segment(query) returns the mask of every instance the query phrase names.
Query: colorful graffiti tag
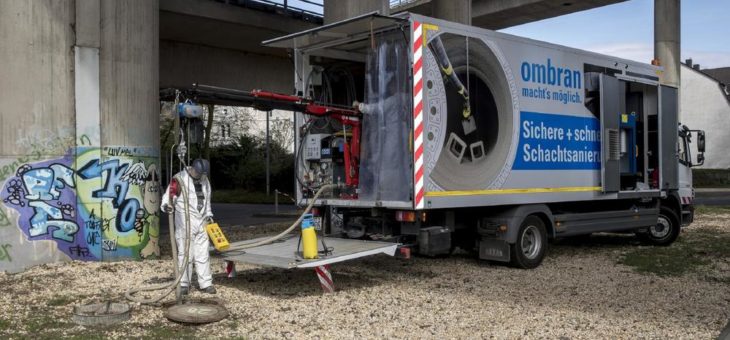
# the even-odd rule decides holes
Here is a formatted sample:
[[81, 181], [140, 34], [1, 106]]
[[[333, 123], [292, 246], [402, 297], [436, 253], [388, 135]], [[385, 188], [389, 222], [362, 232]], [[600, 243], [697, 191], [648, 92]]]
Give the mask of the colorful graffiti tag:
[[119, 258], [145, 258], [158, 256], [160, 180], [155, 152], [148, 148], [124, 147], [77, 147], [72, 149], [62, 158], [18, 165], [15, 176], [7, 178], [0, 198], [7, 208], [16, 210], [19, 215], [17, 224], [29, 241], [48, 240], [56, 242], [57, 249], [72, 259], [85, 260], [107, 260]]

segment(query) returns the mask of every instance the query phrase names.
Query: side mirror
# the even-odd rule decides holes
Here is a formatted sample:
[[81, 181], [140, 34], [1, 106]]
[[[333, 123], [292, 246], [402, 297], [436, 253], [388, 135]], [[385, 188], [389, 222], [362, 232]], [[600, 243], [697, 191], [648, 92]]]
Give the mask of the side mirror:
[[703, 153], [699, 153], [697, 156], [697, 163], [695, 164], [692, 165], [694, 166], [700, 166], [704, 164], [704, 162], [705, 158]]
[[704, 153], [705, 151], [705, 131], [701, 130], [698, 130], [697, 133], [697, 144], [698, 152], [700, 153]]

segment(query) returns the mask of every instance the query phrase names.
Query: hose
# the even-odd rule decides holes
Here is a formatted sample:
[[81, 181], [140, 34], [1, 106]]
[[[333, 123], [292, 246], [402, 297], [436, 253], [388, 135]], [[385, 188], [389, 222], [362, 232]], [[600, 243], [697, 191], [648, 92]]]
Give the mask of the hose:
[[236, 250], [240, 250], [247, 249], [271, 243], [276, 241], [282, 238], [288, 234], [296, 228], [301, 222], [306, 214], [311, 210], [315, 203], [317, 199], [325, 190], [334, 188], [342, 186], [342, 184], [328, 184], [322, 186], [315, 194], [310, 200], [309, 204], [304, 211], [296, 221], [289, 227], [285, 230], [279, 234], [263, 240], [250, 243], [241, 244], [233, 245], [223, 253]]
[[[169, 227], [171, 238], [173, 253], [173, 260], [176, 277], [174, 281], [170, 283], [161, 284], [144, 287], [138, 287], [132, 288], [125, 293], [125, 298], [131, 301], [143, 304], [156, 304], [167, 296], [176, 289], [180, 281], [185, 274], [189, 259], [190, 251], [191, 230], [190, 225], [190, 211], [187, 188], [180, 177], [177, 175], [174, 177], [181, 186], [185, 207], [185, 224], [187, 237], [185, 245], [183, 266], [181, 269], [177, 259], [176, 241], [174, 234], [174, 224], [171, 217]], [[152, 298], [143, 298], [135, 297], [134, 294], [145, 291], [155, 291], [158, 290], [166, 290], [163, 294]]]
[[[191, 231], [189, 213], [190, 211], [187, 193], [187, 188], [182, 182], [179, 176], [175, 176], [181, 186], [181, 190], [183, 193], [185, 205], [185, 222], [187, 237], [184, 256], [183, 266], [182, 269], [177, 261], [176, 244], [174, 237], [174, 223], [170, 223], [170, 230], [173, 253], [173, 263], [175, 263], [176, 275], [174, 282], [170, 283], [154, 285], [146, 287], [138, 287], [130, 289], [125, 293], [125, 297], [131, 301], [143, 304], [156, 304], [167, 296], [176, 289], [182, 277], [186, 274], [185, 267], [187, 267], [190, 251], [190, 235]], [[232, 246], [224, 252], [247, 249], [271, 243], [281, 239], [295, 229], [301, 222], [306, 214], [310, 212], [317, 199], [325, 190], [335, 188], [341, 186], [341, 184], [328, 184], [321, 187], [311, 199], [309, 204], [297, 220], [288, 228], [279, 234], [264, 240]], [[162, 294], [153, 298], [138, 298], [133, 295], [143, 291], [155, 291], [157, 290], [167, 290]]]

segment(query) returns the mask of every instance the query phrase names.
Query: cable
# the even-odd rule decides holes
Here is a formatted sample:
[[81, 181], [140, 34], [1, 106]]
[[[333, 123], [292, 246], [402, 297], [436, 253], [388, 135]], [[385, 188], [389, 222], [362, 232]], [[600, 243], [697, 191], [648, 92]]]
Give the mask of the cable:
[[299, 168], [301, 161], [302, 149], [311, 128], [312, 121], [307, 122], [304, 130], [304, 134], [300, 141], [298, 149], [295, 155], [295, 175], [296, 179], [300, 186], [304, 187], [311, 190], [301, 179], [300, 175]]
[[274, 242], [282, 238], [299, 226], [305, 215], [309, 213], [316, 201], [320, 194], [326, 190], [343, 186], [340, 184], [328, 184], [322, 186], [310, 200], [309, 204], [304, 211], [294, 223], [288, 228], [279, 234], [275, 236], [263, 240], [250, 243], [241, 244], [233, 245], [223, 253], [237, 250], [241, 250], [256, 247]]
[[[181, 268], [177, 258], [176, 240], [174, 234], [174, 223], [171, 222], [169, 226], [173, 251], [173, 262], [176, 269], [177, 267], [177, 274], [174, 282], [143, 287], [137, 287], [129, 289], [125, 294], [125, 298], [131, 301], [143, 304], [156, 304], [167, 296], [176, 289], [185, 273], [188, 266], [190, 251], [191, 232], [190, 223], [190, 211], [187, 188], [180, 177], [177, 175], [173, 178], [177, 180], [178, 184], [181, 185], [185, 207], [185, 223], [187, 238], [186, 238], [183, 267]], [[158, 290], [167, 290], [158, 297], [150, 298], [143, 298], [135, 297], [134, 294], [145, 291], [155, 291]]]

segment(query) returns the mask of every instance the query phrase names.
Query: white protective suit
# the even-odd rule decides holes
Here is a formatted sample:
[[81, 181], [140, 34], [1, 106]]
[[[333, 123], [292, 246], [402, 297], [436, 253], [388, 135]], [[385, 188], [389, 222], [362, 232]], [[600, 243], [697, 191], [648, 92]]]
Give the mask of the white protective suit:
[[[190, 233], [191, 237], [189, 261], [181, 280], [181, 287], [189, 287], [193, 263], [198, 277], [199, 289], [204, 289], [212, 285], [212, 277], [209, 258], [209, 238], [205, 229], [207, 219], [213, 217], [210, 202], [210, 184], [207, 176], [201, 176], [200, 180], [205, 201], [202, 209], [198, 212], [198, 198], [195, 191], [194, 180], [185, 169], [174, 177], [182, 180], [182, 185], [178, 185], [179, 194], [175, 198], [174, 205], [175, 213], [174, 217], [175, 229], [175, 236], [178, 252], [178, 267], [183, 267], [186, 238], [187, 237], [185, 219], [186, 209], [182, 190], [186, 190], [189, 202], [190, 224]], [[169, 185], [162, 198], [161, 205], [164, 212], [170, 204], [170, 189]]]

